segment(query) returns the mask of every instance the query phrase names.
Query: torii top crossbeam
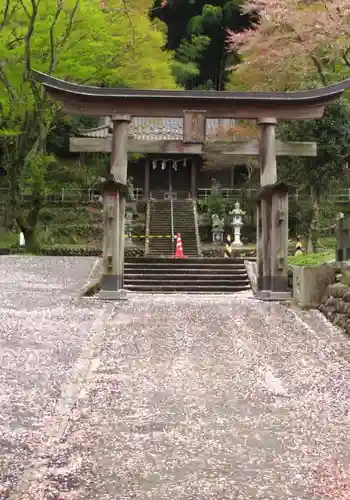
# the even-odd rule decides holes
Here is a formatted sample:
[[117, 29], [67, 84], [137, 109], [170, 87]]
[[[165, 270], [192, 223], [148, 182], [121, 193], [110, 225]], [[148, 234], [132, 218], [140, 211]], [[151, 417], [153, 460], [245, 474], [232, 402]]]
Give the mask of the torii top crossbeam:
[[91, 87], [68, 82], [34, 71], [35, 78], [42, 82], [44, 86], [51, 96], [63, 104], [65, 110], [71, 114], [97, 116], [107, 116], [115, 113], [133, 116], [164, 117], [183, 117], [185, 111], [191, 111], [202, 112], [206, 118], [260, 119], [269, 116], [279, 119], [312, 119], [322, 117], [326, 106], [340, 98], [344, 91], [350, 87], [350, 79], [322, 88], [297, 92], [238, 92], [216, 91], [193, 91], [139, 90]]

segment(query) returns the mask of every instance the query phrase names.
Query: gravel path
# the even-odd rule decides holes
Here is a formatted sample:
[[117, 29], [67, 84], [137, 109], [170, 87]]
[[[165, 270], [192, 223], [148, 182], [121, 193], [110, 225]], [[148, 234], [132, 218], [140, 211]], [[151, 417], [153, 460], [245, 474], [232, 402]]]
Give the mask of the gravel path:
[[350, 500], [349, 402], [350, 373], [348, 359], [340, 353], [348, 344], [345, 338], [315, 312], [297, 313], [281, 305], [254, 301], [246, 294], [231, 296], [130, 296], [129, 302], [105, 304], [93, 299], [72, 300], [85, 281], [93, 264], [93, 259], [64, 259], [3, 257], [0, 275], [1, 314], [0, 421], [0, 499], [23, 500], [243, 500], [259, 499]]
[[226, 297], [133, 296], [128, 303], [117, 306], [108, 324], [99, 353], [95, 353], [93, 368], [80, 395], [63, 438], [53, 451], [44, 479], [33, 483], [26, 499], [148, 500], [317, 499], [349, 500], [350, 496], [349, 469], [350, 462], [348, 397], [350, 381], [349, 364], [336, 351], [341, 335], [312, 313], [304, 318], [278, 304], [257, 302], [244, 296]]
[[68, 381], [71, 375], [70, 371], [81, 351], [90, 338], [94, 323], [101, 313], [97, 308], [91, 308], [78, 303], [74, 299], [85, 282], [94, 263], [94, 258], [63, 258], [3, 256], [0, 259], [0, 498], [6, 498], [21, 476], [38, 444], [46, 439], [44, 429], [52, 424], [56, 412], [57, 402], [61, 394], [62, 388]]

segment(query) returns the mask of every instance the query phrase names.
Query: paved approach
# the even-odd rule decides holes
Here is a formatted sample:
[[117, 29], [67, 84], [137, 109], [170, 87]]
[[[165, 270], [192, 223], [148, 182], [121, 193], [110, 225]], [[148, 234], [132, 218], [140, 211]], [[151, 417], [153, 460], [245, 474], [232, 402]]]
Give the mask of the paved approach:
[[0, 498], [7, 498], [8, 493], [18, 482], [23, 472], [29, 465], [40, 442], [45, 440], [45, 429], [51, 425], [55, 417], [62, 390], [72, 377], [72, 369], [84, 346], [93, 334], [95, 324], [103, 312], [74, 301], [87, 278], [96, 259], [88, 258], [49, 258], [18, 256], [1, 256], [0, 261]]
[[[74, 281], [88, 276], [88, 260], [43, 261], [51, 270], [61, 264], [62, 285], [51, 308], [44, 297], [46, 293], [52, 297], [52, 291], [42, 291], [39, 298], [46, 313], [42, 327], [37, 319], [25, 336], [43, 341], [47, 334], [52, 348], [46, 354], [47, 364], [60, 350], [58, 377], [52, 376], [56, 389], [43, 382], [44, 396], [36, 400], [36, 392], [25, 392], [19, 368], [16, 374], [1, 367], [1, 383], [13, 384], [17, 400], [1, 400], [1, 433], [10, 437], [3, 482], [11, 499], [172, 500], [325, 499], [344, 500], [350, 498], [349, 402], [350, 373], [347, 358], [347, 340], [316, 312], [298, 313], [278, 304], [257, 302], [247, 296], [131, 296], [127, 303], [106, 305], [95, 300], [69, 301]], [[10, 448], [31, 448], [19, 473], [13, 475], [13, 462], [19, 458]], [[6, 316], [11, 308], [9, 303], [2, 319], [10, 318], [13, 330], [19, 311]], [[41, 377], [28, 368], [27, 379], [36, 385]], [[22, 309], [23, 327], [35, 311]], [[40, 276], [40, 260], [33, 259], [29, 264]], [[50, 323], [54, 311], [63, 307], [66, 311]], [[21, 265], [14, 257], [13, 264], [21, 275]], [[2, 280], [1, 285], [5, 297], [7, 284]], [[2, 343], [10, 342], [2, 330]], [[23, 418], [30, 413], [32, 419]]]

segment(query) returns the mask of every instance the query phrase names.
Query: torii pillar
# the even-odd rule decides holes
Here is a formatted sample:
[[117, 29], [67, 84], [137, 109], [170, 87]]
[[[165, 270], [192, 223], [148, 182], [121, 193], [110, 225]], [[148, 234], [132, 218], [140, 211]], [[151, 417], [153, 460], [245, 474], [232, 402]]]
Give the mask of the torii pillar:
[[104, 224], [103, 263], [103, 274], [101, 284], [101, 289], [99, 295], [101, 299], [121, 300], [127, 298], [123, 288], [124, 266], [124, 252], [125, 240], [124, 236], [125, 228], [125, 210], [127, 187], [127, 152], [128, 128], [132, 118], [128, 115], [124, 115], [116, 114], [112, 116], [113, 128], [110, 175], [115, 181], [116, 190], [112, 196], [110, 190], [105, 190], [104, 195]]
[[260, 179], [261, 189], [258, 197], [257, 210], [257, 288], [256, 297], [265, 300], [285, 300], [292, 297], [288, 290], [288, 188], [284, 185], [277, 184], [276, 137], [276, 130], [277, 120], [273, 117], [267, 117], [257, 120], [259, 131], [260, 169]]

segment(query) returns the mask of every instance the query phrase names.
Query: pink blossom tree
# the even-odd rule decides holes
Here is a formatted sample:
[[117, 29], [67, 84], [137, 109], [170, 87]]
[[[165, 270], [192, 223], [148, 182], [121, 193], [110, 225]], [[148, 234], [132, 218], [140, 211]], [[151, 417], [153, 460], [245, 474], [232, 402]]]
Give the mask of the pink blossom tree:
[[350, 76], [350, 2], [346, 0], [245, 0], [241, 9], [256, 19], [251, 29], [240, 33], [228, 32], [228, 50], [239, 51], [243, 62], [233, 69], [230, 85], [235, 86], [239, 83], [251, 89], [287, 90], [326, 85], [333, 81]]

